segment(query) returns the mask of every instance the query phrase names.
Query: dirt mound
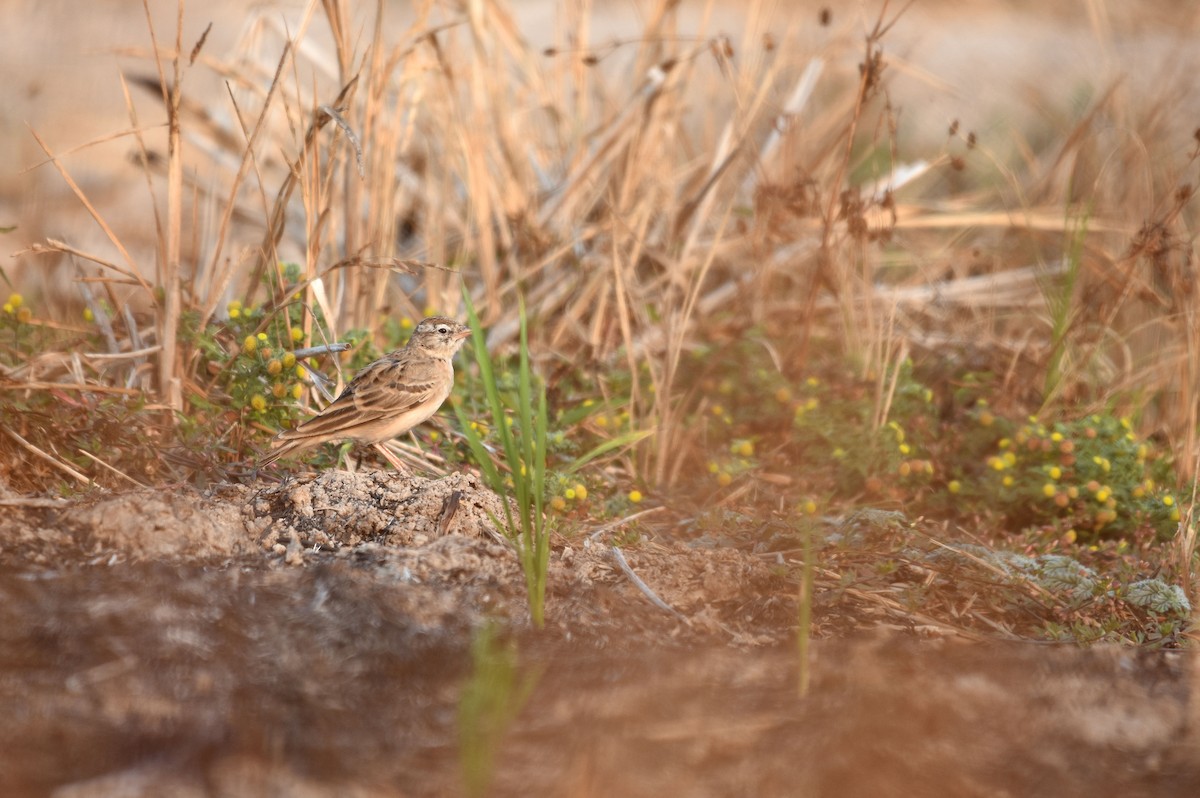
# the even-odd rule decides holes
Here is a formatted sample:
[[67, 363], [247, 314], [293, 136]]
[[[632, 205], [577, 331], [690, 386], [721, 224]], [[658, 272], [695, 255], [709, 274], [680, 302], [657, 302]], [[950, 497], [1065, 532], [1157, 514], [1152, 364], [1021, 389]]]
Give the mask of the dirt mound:
[[459, 473], [435, 480], [412, 477], [398, 477], [378, 471], [355, 474], [331, 470], [311, 478], [288, 482], [258, 491], [245, 508], [248, 526], [266, 546], [278, 547], [293, 539], [306, 549], [337, 549], [369, 542], [393, 546], [423, 546], [435, 537], [453, 534], [508, 544], [494, 520], [505, 517], [502, 503], [494, 493], [483, 488], [475, 476]]
[[216, 493], [201, 494], [185, 487], [177, 490], [139, 490], [121, 494], [99, 493], [72, 501], [32, 500], [24, 504], [17, 500], [0, 514], [0, 563], [18, 567], [34, 565], [53, 567], [159, 559], [220, 559], [249, 554], [256, 548], [240, 519], [240, 505], [250, 493], [245, 487], [229, 486]]

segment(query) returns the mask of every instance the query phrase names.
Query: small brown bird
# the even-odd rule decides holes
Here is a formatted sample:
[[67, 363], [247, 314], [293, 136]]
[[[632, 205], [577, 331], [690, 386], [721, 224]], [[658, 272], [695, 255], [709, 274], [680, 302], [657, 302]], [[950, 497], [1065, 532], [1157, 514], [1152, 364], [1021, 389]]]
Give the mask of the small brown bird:
[[379, 444], [403, 434], [431, 417], [449, 396], [454, 382], [452, 359], [471, 332], [467, 326], [449, 318], [431, 317], [420, 321], [405, 347], [390, 353], [363, 368], [335, 400], [315, 416], [292, 429], [282, 432], [271, 443], [273, 451], [260, 460], [260, 466], [269, 465], [281, 457], [303, 451], [326, 442], [350, 439], [374, 445], [396, 466], [401, 467]]

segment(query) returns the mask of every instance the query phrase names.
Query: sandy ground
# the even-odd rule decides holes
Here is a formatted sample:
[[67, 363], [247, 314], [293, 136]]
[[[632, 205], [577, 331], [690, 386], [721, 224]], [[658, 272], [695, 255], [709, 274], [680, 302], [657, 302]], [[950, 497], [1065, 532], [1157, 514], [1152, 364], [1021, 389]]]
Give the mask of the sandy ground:
[[[517, 682], [529, 693], [496, 733], [490, 795], [1137, 796], [1193, 794], [1200, 786], [1196, 657], [1186, 653], [971, 642], [876, 630], [814, 643], [811, 690], [800, 698], [794, 641], [795, 590], [752, 552], [648, 539], [625, 553], [632, 567], [679, 615], [654, 608], [614, 564], [603, 538], [557, 539], [552, 556], [546, 632], [530, 632], [515, 552], [497, 539], [488, 516], [498, 501], [464, 474], [433, 481], [382, 474], [332, 472], [279, 485], [99, 495], [67, 502], [9, 503], [0, 527], [0, 702], [0, 792], [8, 796], [217, 795], [463, 795], [463, 723], [462, 692], [480, 672], [471, 642], [489, 619], [500, 622], [518, 644]], [[842, 609], [818, 607], [818, 622]]]

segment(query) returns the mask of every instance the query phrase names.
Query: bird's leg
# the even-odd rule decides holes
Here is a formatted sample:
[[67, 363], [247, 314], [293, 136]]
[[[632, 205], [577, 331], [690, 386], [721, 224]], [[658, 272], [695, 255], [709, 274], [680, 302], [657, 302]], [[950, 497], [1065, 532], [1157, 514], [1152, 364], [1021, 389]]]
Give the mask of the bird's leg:
[[371, 444], [399, 473], [406, 475], [411, 475], [411, 470], [406, 466], [381, 443]]

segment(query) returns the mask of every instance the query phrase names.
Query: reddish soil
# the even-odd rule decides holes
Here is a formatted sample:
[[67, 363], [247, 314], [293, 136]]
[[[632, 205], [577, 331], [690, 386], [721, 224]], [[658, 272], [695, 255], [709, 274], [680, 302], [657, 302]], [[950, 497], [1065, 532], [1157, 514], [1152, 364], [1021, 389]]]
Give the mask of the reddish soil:
[[[472, 675], [471, 640], [490, 618], [499, 622], [518, 650], [518, 677], [532, 691], [498, 741], [490, 793], [496, 795], [825, 795], [829, 796], [1180, 795], [1200, 791], [1200, 710], [1190, 688], [1200, 674], [1191, 653], [968, 642], [959, 637], [858, 631], [845, 640], [815, 640], [810, 692], [798, 696], [795, 588], [755, 554], [709, 544], [645, 540], [624, 552], [632, 568], [678, 615], [655, 608], [616, 565], [601, 535], [554, 542], [545, 632], [529, 630], [520, 565], [488, 520], [499, 501], [464, 474], [433, 481], [381, 474], [333, 472], [280, 485], [99, 495], [67, 502], [8, 499], [0, 527], [0, 706], [0, 794], [75, 796], [148, 795], [462, 795], [460, 698]], [[838, 606], [818, 606], [817, 625], [834, 629]]]

